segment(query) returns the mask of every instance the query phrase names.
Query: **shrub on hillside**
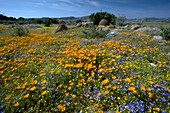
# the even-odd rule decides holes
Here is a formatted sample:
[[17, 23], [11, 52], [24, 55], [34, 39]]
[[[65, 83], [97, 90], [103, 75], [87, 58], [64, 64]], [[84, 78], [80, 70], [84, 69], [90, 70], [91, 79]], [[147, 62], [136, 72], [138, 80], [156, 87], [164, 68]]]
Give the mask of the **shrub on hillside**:
[[43, 26], [47, 27], [50, 27], [51, 23], [52, 24], [51, 20], [47, 20], [43, 23], [46, 25]]
[[83, 34], [83, 38], [105, 38], [106, 34], [107, 36], [108, 31], [96, 30], [96, 28], [94, 27], [90, 27], [90, 28], [83, 31], [84, 35]]
[[12, 35], [16, 36], [20, 36], [18, 37], [24, 36], [28, 36], [29, 34], [29, 30], [26, 28], [20, 27], [22, 26], [16, 26], [18, 27], [14, 28], [14, 34]]
[[123, 26], [127, 23], [125, 23], [126, 21], [127, 20], [125, 15], [119, 15], [116, 20], [116, 25]]
[[164, 32], [162, 34], [165, 39], [166, 40], [170, 41], [170, 27], [161, 27], [161, 30]]
[[112, 24], [115, 25], [116, 21], [116, 16], [113, 14], [112, 14], [105, 12], [96, 12], [98, 13], [94, 13], [89, 16], [90, 20], [90, 21], [94, 22], [95, 26], [96, 24], [97, 26], [102, 19], [106, 19], [108, 22], [108, 24]]

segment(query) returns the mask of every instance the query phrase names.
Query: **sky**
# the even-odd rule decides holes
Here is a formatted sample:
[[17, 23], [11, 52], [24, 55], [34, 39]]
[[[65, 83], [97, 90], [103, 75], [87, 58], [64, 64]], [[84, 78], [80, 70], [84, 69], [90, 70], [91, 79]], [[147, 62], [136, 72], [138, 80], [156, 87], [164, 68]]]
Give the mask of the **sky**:
[[155, 17], [162, 18], [166, 17], [170, 17], [170, 0], [0, 0], [0, 14], [5, 14], [3, 15], [19, 18], [19, 17], [30, 18], [53, 17], [51, 18], [65, 17], [72, 16], [76, 17], [87, 16], [93, 13], [102, 11], [103, 12], [108, 12], [113, 14], [117, 16], [120, 15], [124, 14], [128, 18], [134, 18]]

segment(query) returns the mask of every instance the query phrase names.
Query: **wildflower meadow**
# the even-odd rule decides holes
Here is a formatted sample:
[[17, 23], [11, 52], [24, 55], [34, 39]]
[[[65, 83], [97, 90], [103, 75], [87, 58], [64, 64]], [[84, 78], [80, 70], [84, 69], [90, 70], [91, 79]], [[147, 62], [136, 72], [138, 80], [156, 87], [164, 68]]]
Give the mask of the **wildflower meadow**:
[[67, 113], [169, 113], [170, 109], [170, 67], [169, 56], [166, 55], [158, 44], [159, 42], [148, 35], [138, 32], [123, 32], [115, 36], [108, 38], [110, 39], [104, 38], [99, 39], [93, 38], [85, 38], [79, 35], [80, 33], [79, 28], [74, 29], [52, 35], [47, 33], [31, 33], [27, 36], [10, 36], [0, 37], [0, 83], [1, 87], [0, 94], [0, 113], [61, 113], [59, 112]]

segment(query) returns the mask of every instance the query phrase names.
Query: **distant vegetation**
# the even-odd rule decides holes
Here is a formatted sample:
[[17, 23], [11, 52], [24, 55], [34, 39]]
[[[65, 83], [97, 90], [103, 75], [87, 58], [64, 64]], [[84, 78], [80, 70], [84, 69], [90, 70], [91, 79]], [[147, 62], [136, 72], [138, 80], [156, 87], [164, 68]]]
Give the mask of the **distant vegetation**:
[[116, 16], [112, 14], [110, 14], [106, 12], [96, 12], [98, 13], [94, 13], [89, 16], [77, 17], [72, 17], [74, 16], [69, 17], [55, 18], [44, 17], [40, 18], [25, 18], [21, 17], [17, 18], [13, 17], [9, 17], [2, 14], [0, 14], [0, 24], [45, 24], [48, 20], [52, 21], [49, 23], [54, 24], [59, 24], [57, 23], [66, 24], [75, 24], [79, 22], [86, 21], [90, 21], [90, 20], [95, 22], [95, 24], [99, 23], [99, 19], [100, 20], [104, 18], [113, 24], [122, 25], [126, 23], [133, 23], [137, 24], [150, 23], [170, 23], [170, 18], [144, 18], [130, 19], [126, 19], [126, 16], [124, 15], [119, 15], [116, 20], [115, 18]]
[[108, 25], [110, 23], [114, 25], [115, 25], [116, 20], [116, 16], [113, 14], [112, 14], [105, 12], [96, 12], [98, 13], [94, 13], [89, 16], [90, 20], [90, 21], [94, 22], [95, 26], [96, 24], [97, 26], [102, 19], [106, 19], [108, 21]]

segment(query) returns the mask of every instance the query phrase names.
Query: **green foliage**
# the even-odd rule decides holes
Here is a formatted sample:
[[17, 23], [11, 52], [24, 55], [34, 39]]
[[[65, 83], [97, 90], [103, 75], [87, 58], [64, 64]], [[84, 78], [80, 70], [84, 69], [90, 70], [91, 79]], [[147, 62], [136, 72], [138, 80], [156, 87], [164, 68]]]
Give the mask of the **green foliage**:
[[126, 21], [127, 20], [125, 15], [119, 15], [116, 20], [116, 24], [120, 26], [124, 26]]
[[79, 19], [75, 21], [77, 22], [76, 23], [84, 22], [80, 19]]
[[28, 36], [29, 34], [29, 30], [26, 28], [20, 27], [22, 26], [16, 26], [18, 27], [14, 28], [14, 34], [12, 35], [16, 36], [20, 36], [18, 37], [24, 36]]
[[164, 32], [162, 34], [165, 39], [165, 40], [169, 40], [170, 42], [170, 27], [169, 26], [167, 27], [161, 27], [161, 30]]
[[113, 14], [112, 14], [105, 12], [96, 12], [98, 13], [94, 13], [89, 16], [90, 20], [90, 21], [94, 22], [95, 26], [96, 24], [97, 26], [102, 19], [106, 19], [108, 22], [109, 25], [110, 23], [114, 25], [115, 25], [116, 21], [116, 16]]
[[47, 20], [43, 23], [46, 25], [43, 26], [47, 27], [50, 27], [51, 23], [52, 24], [51, 20], [47, 19], [49, 20]]
[[92, 28], [89, 28], [83, 31], [84, 35], [83, 34], [83, 38], [104, 38], [108, 32], [109, 31], [96, 30], [96, 28], [94, 27], [90, 27]]

